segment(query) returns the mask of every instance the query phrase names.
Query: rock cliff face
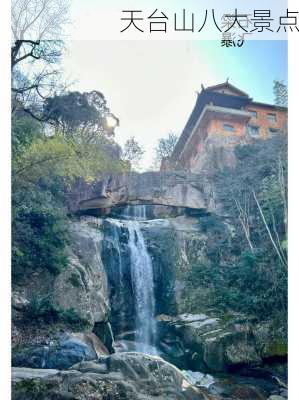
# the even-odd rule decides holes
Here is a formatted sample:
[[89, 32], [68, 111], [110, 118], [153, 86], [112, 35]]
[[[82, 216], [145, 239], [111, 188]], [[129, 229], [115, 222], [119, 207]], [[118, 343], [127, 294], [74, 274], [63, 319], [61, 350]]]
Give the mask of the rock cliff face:
[[203, 176], [182, 171], [175, 171], [173, 172], [147, 172], [139, 174], [134, 172], [122, 175], [111, 175], [100, 181], [90, 184], [80, 181], [75, 184], [68, 194], [69, 202], [69, 207], [72, 212], [84, 211], [93, 209], [106, 214], [110, 212], [113, 207], [138, 204], [148, 204], [177, 207], [188, 208], [198, 210], [205, 210], [211, 208], [210, 199], [210, 195], [207, 191], [207, 186]]
[[[51, 307], [61, 313], [72, 313], [76, 319], [81, 320], [87, 330], [91, 331], [96, 323], [107, 323], [110, 309], [109, 304], [107, 281], [106, 273], [100, 256], [102, 236], [100, 231], [95, 227], [84, 222], [70, 222], [70, 244], [68, 249], [69, 257], [69, 266], [58, 275], [54, 276], [46, 271], [37, 271], [28, 279], [24, 279], [23, 286], [13, 287], [13, 344], [30, 344], [37, 339], [29, 332], [34, 328], [27, 322], [22, 322], [25, 315], [34, 307], [39, 307], [46, 300]], [[41, 331], [52, 330], [41, 323]], [[58, 330], [62, 328], [57, 326]]]
[[228, 135], [226, 136], [222, 133], [219, 134], [215, 133], [207, 137], [202, 146], [202, 149], [200, 155], [196, 157], [192, 164], [191, 169], [192, 173], [209, 174], [221, 170], [227, 167], [231, 168], [235, 167], [237, 161], [234, 150], [236, 146], [250, 143], [250, 139], [248, 137], [233, 135]]
[[[82, 182], [69, 194], [69, 209], [75, 213], [70, 224], [69, 267], [56, 277], [38, 271], [22, 287], [14, 288], [13, 307], [17, 317], [13, 329], [16, 338], [13, 365], [19, 368], [14, 371], [13, 400], [42, 399], [179, 399], [222, 399], [240, 400], [267, 399], [270, 395], [286, 397], [284, 366], [282, 373], [277, 373], [278, 381], [273, 383], [273, 369], [264, 370], [265, 362], [286, 361], [287, 349], [286, 337], [282, 323], [265, 319], [261, 323], [254, 315], [228, 310], [217, 300], [224, 277], [239, 257], [235, 227], [220, 200], [214, 194], [215, 190], [208, 175], [190, 174], [183, 172], [171, 172], [109, 177], [92, 185]], [[148, 348], [152, 353], [157, 352], [163, 359], [135, 352], [136, 326], [134, 319], [136, 312], [136, 287], [133, 283], [131, 250], [139, 239], [137, 233], [142, 235], [152, 268], [155, 303], [155, 348]], [[18, 322], [36, 297], [41, 298], [49, 296], [53, 306], [63, 312], [71, 311], [86, 324], [79, 334], [68, 326], [46, 327], [40, 337], [30, 338], [25, 326]], [[229, 374], [244, 369], [262, 377], [262, 390], [256, 388], [256, 382], [230, 382], [231, 375], [207, 390], [190, 384], [183, 374], [173, 365], [193, 373]], [[145, 205], [137, 230], [129, 232], [127, 220], [133, 216], [126, 214], [125, 205], [137, 206], [141, 204]], [[214, 143], [205, 163], [220, 161], [208, 170], [221, 168], [221, 148], [217, 159]], [[225, 162], [235, 163], [234, 155], [227, 149]], [[21, 367], [52, 369], [30, 371]], [[235, 295], [233, 284], [230, 291]]]
[[97, 322], [105, 321], [109, 312], [108, 293], [106, 272], [100, 257], [102, 237], [99, 230], [83, 223], [77, 222], [73, 222], [70, 229], [71, 235], [71, 244], [69, 258], [69, 267], [56, 278], [53, 285], [53, 299], [55, 304], [63, 309], [73, 308], [76, 313], [92, 325]]

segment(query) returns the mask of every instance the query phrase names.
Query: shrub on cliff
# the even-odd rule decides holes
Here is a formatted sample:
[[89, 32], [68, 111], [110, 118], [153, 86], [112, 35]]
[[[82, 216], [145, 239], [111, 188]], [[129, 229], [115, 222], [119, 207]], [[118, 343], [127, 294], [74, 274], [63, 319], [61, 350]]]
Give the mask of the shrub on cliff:
[[36, 322], [36, 323], [40, 322], [50, 324], [59, 322], [68, 324], [72, 326], [72, 327], [83, 328], [87, 326], [88, 322], [80, 317], [73, 308], [65, 310], [58, 307], [53, 304], [49, 297], [44, 297], [40, 298], [34, 297], [26, 307], [22, 316], [24, 322]]
[[234, 246], [236, 254], [241, 253], [233, 268], [227, 269], [226, 281], [229, 289], [239, 292], [235, 302], [228, 301], [233, 307], [243, 311], [248, 311], [263, 317], [270, 315], [286, 314], [287, 310], [287, 178], [287, 139], [283, 136], [278, 136], [267, 140], [259, 140], [249, 145], [241, 146], [236, 149], [237, 163], [235, 169], [228, 169], [218, 174], [216, 187], [235, 230]]
[[225, 222], [216, 220], [213, 215], [199, 219], [199, 228], [207, 235], [205, 252], [206, 262], [194, 260], [192, 266], [185, 278], [187, 285], [184, 295], [184, 311], [199, 312], [199, 305], [207, 289], [208, 293], [205, 302], [206, 308], [216, 309], [225, 312], [233, 311], [253, 315], [260, 319], [275, 318], [286, 321], [287, 311], [287, 182], [286, 137], [278, 137], [263, 141], [259, 140], [250, 145], [245, 145], [236, 149], [237, 163], [235, 169], [227, 169], [217, 173], [214, 178], [216, 197], [223, 207], [223, 212], [226, 216]]
[[49, 189], [40, 185], [26, 189], [16, 190], [13, 196], [12, 225], [12, 233], [13, 237], [12, 246], [12, 272], [17, 281], [21, 280], [24, 274], [29, 274], [38, 268], [46, 269], [55, 275], [67, 266], [67, 257], [65, 251], [65, 247], [68, 242], [67, 221], [66, 212], [62, 204]]
[[12, 123], [12, 142], [13, 146], [12, 169], [12, 273], [16, 281], [20, 281], [25, 274], [30, 275], [32, 271], [38, 268], [46, 269], [55, 275], [67, 266], [66, 246], [68, 242], [68, 232], [67, 213], [64, 195], [65, 189], [71, 182], [80, 177], [86, 180], [91, 181], [107, 171], [122, 171], [122, 162], [112, 158], [98, 145], [87, 143], [80, 140], [79, 136], [72, 138], [67, 138], [62, 134], [57, 133], [53, 138], [45, 136], [42, 124], [25, 115], [14, 115]]

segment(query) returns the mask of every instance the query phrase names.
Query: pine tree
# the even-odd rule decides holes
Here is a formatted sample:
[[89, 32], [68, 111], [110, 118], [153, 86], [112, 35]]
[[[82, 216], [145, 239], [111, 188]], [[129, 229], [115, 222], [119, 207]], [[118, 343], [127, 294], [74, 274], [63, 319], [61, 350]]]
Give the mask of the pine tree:
[[287, 85], [284, 84], [283, 81], [274, 80], [273, 84], [274, 102], [275, 104], [279, 106], [283, 106], [287, 107], [288, 103], [288, 92]]

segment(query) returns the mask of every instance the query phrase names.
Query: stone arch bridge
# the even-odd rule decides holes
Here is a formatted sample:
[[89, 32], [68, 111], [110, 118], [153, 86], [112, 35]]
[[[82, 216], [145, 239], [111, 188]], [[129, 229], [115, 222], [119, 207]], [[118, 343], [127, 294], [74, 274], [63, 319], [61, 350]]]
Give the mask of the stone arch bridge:
[[179, 207], [195, 210], [208, 211], [212, 211], [213, 207], [211, 200], [211, 188], [207, 181], [198, 174], [194, 174], [186, 172], [178, 172], [151, 172], [137, 173], [133, 172], [128, 174], [110, 175], [98, 181], [91, 184], [81, 180], [76, 182], [68, 193], [68, 208], [73, 213], [84, 213], [92, 210], [96, 210], [101, 214], [106, 214], [110, 213], [112, 208], [129, 205], [153, 205]]

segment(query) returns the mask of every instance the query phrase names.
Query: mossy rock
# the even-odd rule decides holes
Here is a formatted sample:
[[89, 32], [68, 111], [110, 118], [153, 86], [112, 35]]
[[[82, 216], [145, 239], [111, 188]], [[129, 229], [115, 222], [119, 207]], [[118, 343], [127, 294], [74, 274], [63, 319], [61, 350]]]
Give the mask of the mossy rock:
[[277, 338], [270, 342], [265, 345], [262, 351], [262, 356], [266, 358], [275, 357], [286, 357], [288, 353], [288, 346], [287, 342]]
[[281, 327], [276, 326], [271, 322], [266, 322], [258, 324], [254, 329], [253, 333], [255, 337], [255, 340], [261, 356], [264, 359], [275, 357], [286, 357], [288, 352], [287, 334], [286, 333], [283, 326]]
[[[55, 386], [57, 390], [57, 382], [46, 382], [40, 379], [26, 379], [15, 383], [12, 387], [12, 400], [23, 400], [27, 399], [34, 400], [49, 400], [55, 398], [51, 396], [56, 395], [53, 393]], [[54, 397], [58, 400], [62, 400], [62, 397]]]

